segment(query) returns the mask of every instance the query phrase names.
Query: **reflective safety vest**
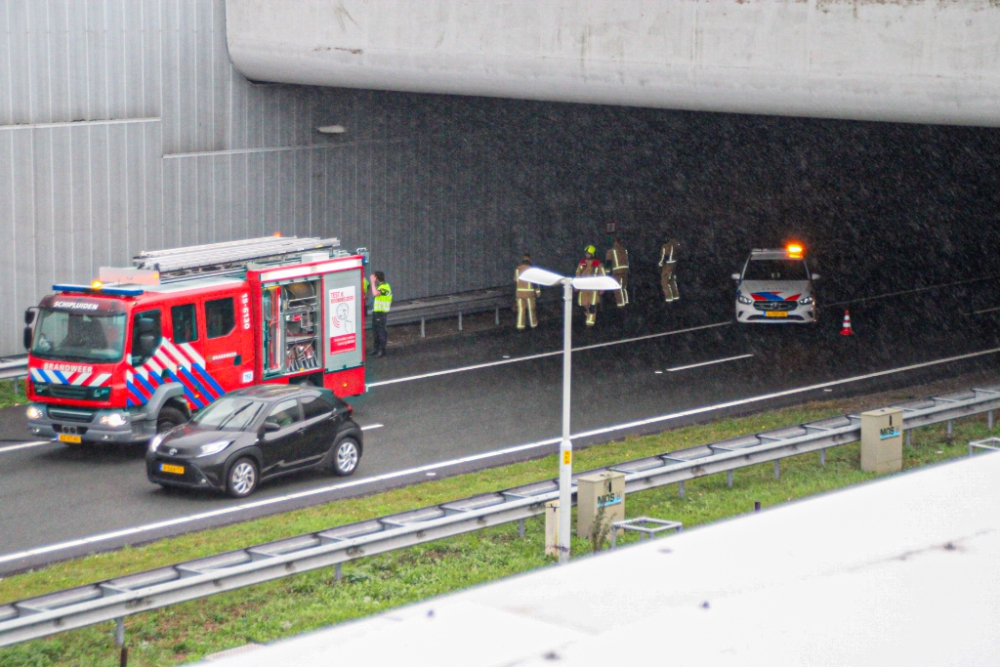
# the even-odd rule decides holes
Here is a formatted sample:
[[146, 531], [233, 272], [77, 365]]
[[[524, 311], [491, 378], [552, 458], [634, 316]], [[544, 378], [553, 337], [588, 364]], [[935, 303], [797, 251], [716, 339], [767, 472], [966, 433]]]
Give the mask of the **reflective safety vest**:
[[629, 268], [628, 254], [626, 249], [620, 243], [616, 243], [606, 252], [606, 261], [611, 264], [611, 271], [621, 270]]
[[392, 290], [388, 283], [384, 282], [375, 287], [376, 292], [373, 309], [377, 313], [389, 313], [392, 301]]

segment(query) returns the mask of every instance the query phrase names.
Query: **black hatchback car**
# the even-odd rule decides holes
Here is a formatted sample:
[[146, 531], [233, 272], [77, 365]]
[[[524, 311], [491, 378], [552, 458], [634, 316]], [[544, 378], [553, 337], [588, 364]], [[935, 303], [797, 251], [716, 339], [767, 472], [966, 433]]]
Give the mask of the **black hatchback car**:
[[310, 468], [324, 468], [343, 476], [352, 474], [358, 466], [362, 453], [362, 431], [351, 418], [353, 409], [328, 390], [305, 385], [259, 385], [227, 394], [195, 414], [190, 422], [157, 436], [151, 441], [146, 456], [146, 469], [149, 480], [159, 485], [216, 489], [238, 498], [249, 496], [262, 481], [282, 474]]

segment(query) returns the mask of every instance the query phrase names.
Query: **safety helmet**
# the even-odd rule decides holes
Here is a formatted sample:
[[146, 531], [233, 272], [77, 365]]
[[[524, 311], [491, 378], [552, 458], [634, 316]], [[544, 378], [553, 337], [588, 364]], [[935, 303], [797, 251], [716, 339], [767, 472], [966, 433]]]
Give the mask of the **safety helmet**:
[[584, 250], [585, 253], [588, 253], [593, 255], [596, 254], [596, 247], [593, 245], [588, 245]]

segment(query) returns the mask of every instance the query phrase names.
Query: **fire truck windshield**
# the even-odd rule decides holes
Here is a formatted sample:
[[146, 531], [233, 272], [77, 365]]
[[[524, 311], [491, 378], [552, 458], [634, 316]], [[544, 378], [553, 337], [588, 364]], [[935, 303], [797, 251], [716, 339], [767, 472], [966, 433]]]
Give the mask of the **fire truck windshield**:
[[101, 311], [65, 310], [58, 308], [47, 308], [43, 305], [40, 309], [40, 318], [36, 326], [31, 354], [37, 357], [50, 360], [83, 361], [95, 363], [108, 363], [121, 360], [124, 350], [126, 312]]

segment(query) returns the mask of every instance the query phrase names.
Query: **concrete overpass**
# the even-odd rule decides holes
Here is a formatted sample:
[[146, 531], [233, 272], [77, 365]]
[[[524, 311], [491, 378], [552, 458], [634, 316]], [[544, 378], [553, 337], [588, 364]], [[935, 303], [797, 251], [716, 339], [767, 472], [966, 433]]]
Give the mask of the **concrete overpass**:
[[226, 0], [228, 47], [234, 66], [251, 80], [314, 85], [707, 111], [921, 123], [1000, 126], [1000, 4], [995, 0], [633, 0], [487, 1], [445, 0]]

